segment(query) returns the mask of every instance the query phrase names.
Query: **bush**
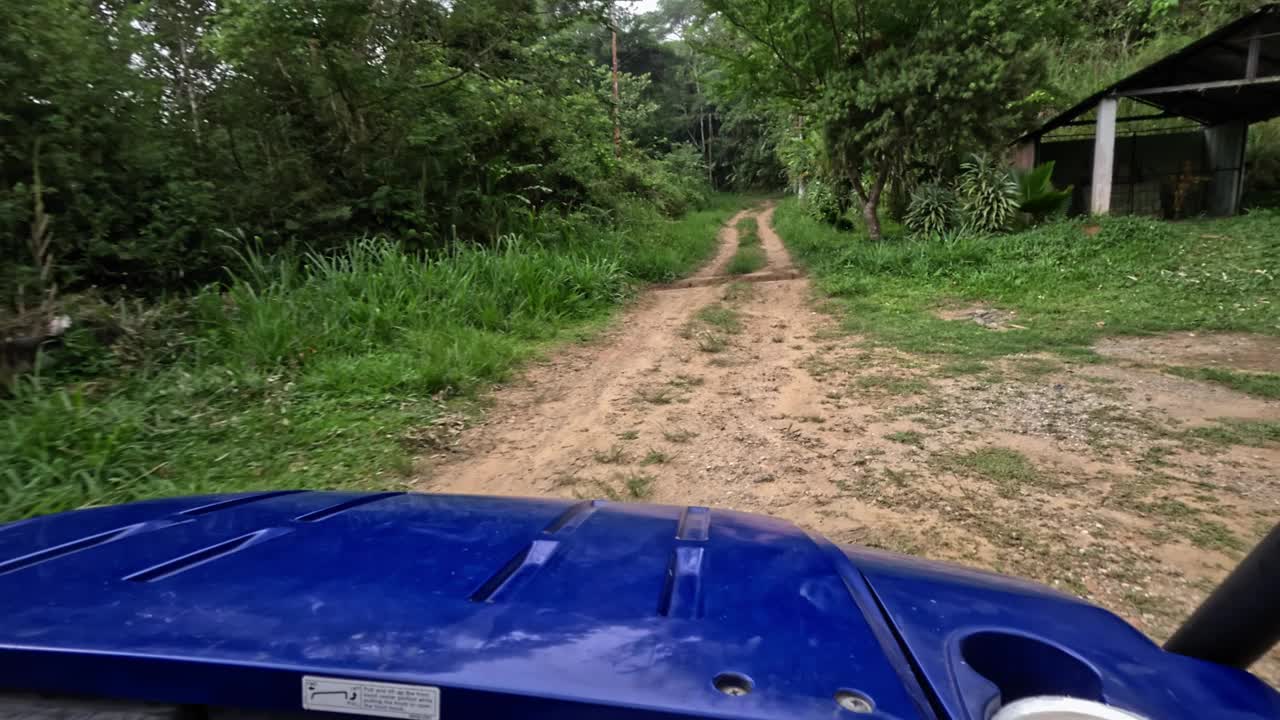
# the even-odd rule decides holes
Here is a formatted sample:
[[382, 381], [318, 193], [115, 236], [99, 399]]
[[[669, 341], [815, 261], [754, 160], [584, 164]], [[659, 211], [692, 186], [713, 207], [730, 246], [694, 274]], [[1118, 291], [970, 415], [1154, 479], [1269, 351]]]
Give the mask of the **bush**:
[[925, 237], [941, 237], [954, 227], [958, 210], [957, 200], [954, 192], [938, 183], [928, 183], [918, 187], [912, 194], [904, 220], [904, 225], [915, 235]]
[[1006, 231], [1011, 227], [1019, 207], [1019, 187], [1008, 171], [986, 155], [974, 154], [961, 165], [961, 172], [957, 181], [957, 193], [960, 199], [960, 207], [965, 227], [978, 232], [995, 233]]
[[1029, 170], [1014, 170], [1013, 175], [1018, 187], [1019, 198], [1019, 210], [1030, 217], [1033, 222], [1038, 223], [1050, 216], [1064, 213], [1071, 200], [1072, 185], [1060, 191], [1054, 188], [1051, 179], [1055, 163], [1051, 161]]
[[848, 209], [849, 205], [847, 194], [842, 197], [840, 189], [825, 181], [813, 179], [806, 186], [802, 201], [805, 210], [814, 218], [833, 225], [839, 223]]

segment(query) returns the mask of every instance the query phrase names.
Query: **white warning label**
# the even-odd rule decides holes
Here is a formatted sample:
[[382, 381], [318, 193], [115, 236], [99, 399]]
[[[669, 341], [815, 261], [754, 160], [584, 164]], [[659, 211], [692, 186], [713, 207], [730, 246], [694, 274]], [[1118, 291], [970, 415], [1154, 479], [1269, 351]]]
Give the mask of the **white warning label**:
[[302, 707], [307, 710], [335, 712], [412, 720], [438, 720], [440, 716], [440, 692], [438, 687], [356, 680], [339, 678], [304, 676], [302, 680]]

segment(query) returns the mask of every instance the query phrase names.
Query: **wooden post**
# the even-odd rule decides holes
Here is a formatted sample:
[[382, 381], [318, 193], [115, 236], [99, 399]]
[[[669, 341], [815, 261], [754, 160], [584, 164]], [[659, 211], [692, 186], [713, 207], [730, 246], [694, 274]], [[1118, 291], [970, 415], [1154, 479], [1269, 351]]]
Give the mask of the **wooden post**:
[[1245, 78], [1249, 80], [1256, 79], [1258, 69], [1260, 54], [1260, 47], [1261, 37], [1255, 36], [1249, 39]]
[[1091, 191], [1090, 213], [1098, 215], [1109, 214], [1110, 207], [1114, 161], [1115, 139], [1115, 130], [1118, 99], [1114, 97], [1108, 97], [1101, 100], [1097, 109], [1097, 117]]
[[1013, 158], [1013, 167], [1018, 170], [1029, 171], [1034, 168], [1036, 161], [1039, 139], [1037, 138], [1020, 144], [1015, 148]]

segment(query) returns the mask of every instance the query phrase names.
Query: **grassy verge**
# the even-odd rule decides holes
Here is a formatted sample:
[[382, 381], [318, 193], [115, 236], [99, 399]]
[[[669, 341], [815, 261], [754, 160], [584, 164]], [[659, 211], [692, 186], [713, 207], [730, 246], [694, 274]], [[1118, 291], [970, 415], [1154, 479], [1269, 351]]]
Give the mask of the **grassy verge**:
[[741, 219], [736, 226], [738, 233], [738, 249], [730, 260], [727, 270], [731, 274], [748, 274], [763, 268], [767, 262], [767, 258], [760, 244], [757, 219], [749, 216]]
[[1171, 367], [1166, 370], [1173, 374], [1188, 378], [1213, 382], [1247, 394], [1270, 399], [1280, 399], [1280, 375], [1269, 373], [1248, 373], [1215, 368], [1193, 367]]
[[463, 402], [478, 389], [505, 376], [517, 363], [550, 342], [569, 339], [601, 322], [641, 282], [670, 280], [692, 270], [714, 253], [718, 228], [743, 200], [721, 195], [710, 208], [671, 222], [647, 215], [617, 230], [566, 225], [532, 240], [507, 239], [494, 250], [466, 249], [432, 259], [405, 255], [389, 243], [365, 240], [341, 258], [313, 256], [278, 263], [250, 257], [244, 274], [226, 290], [205, 292], [187, 303], [181, 337], [166, 340], [186, 347], [176, 362], [147, 364], [85, 380], [26, 379], [0, 405], [0, 521], [84, 506], [175, 494], [298, 487], [322, 489], [396, 487], [412, 470], [413, 457], [432, 448], [449, 429], [434, 424], [448, 403]]
[[[909, 351], [980, 358], [1027, 351], [1047, 350], [1088, 357], [1088, 346], [1103, 334], [1137, 334], [1188, 329], [1248, 331], [1280, 335], [1280, 303], [1275, 302], [1280, 261], [1280, 214], [1261, 212], [1237, 218], [1169, 223], [1140, 218], [1104, 218], [1096, 235], [1087, 231], [1083, 221], [1062, 221], [1012, 235], [928, 241], [889, 239], [878, 244], [813, 220], [791, 199], [779, 204], [774, 225], [796, 259], [809, 268], [823, 291], [839, 299], [847, 329]], [[1017, 312], [1015, 323], [1023, 328], [996, 333], [969, 321], [944, 321], [933, 314], [938, 308], [978, 302]]]

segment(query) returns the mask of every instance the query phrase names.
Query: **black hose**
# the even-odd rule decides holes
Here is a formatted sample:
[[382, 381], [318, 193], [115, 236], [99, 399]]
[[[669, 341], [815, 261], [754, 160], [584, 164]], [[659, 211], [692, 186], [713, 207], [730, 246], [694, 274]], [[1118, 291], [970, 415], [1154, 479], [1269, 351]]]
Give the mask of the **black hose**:
[[1269, 533], [1210, 595], [1164, 645], [1167, 651], [1245, 669], [1271, 649], [1280, 639], [1280, 523]]

